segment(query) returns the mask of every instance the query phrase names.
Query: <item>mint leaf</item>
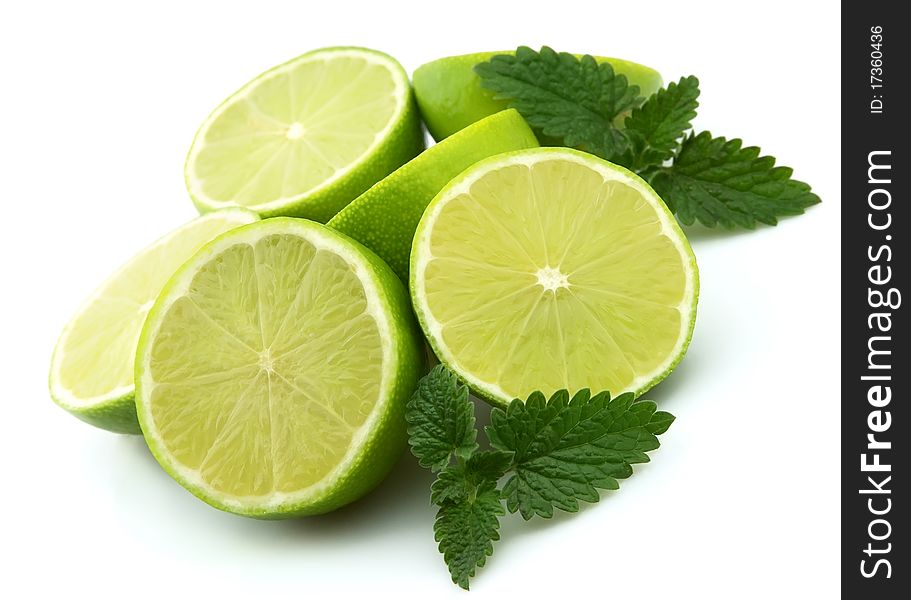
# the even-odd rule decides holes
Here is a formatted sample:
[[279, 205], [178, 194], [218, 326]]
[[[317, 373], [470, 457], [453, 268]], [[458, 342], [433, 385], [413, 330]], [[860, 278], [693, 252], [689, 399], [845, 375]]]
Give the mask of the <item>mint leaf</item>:
[[471, 492], [457, 501], [445, 501], [441, 503], [434, 525], [435, 539], [439, 544], [439, 548], [449, 569], [453, 582], [465, 589], [469, 589], [469, 579], [474, 576], [476, 569], [484, 566], [487, 558], [493, 551], [493, 542], [499, 539], [499, 517], [505, 514], [500, 495], [493, 481], [484, 481], [476, 486], [469, 486]]
[[757, 222], [772, 225], [777, 224], [778, 217], [801, 214], [808, 207], [821, 201], [808, 184], [792, 179], [792, 169], [775, 165], [774, 157], [761, 156], [759, 147], [743, 147], [740, 139], [713, 138], [707, 131], [685, 139], [671, 167], [661, 168], [649, 177], [652, 186], [684, 224], [690, 225], [697, 221], [711, 228], [719, 224], [727, 228], [741, 227], [754, 230]]
[[593, 57], [586, 55], [579, 59], [569, 53], [558, 53], [545, 45], [539, 52], [521, 45], [514, 55], [496, 55], [488, 61], [475, 66], [475, 72], [481, 77], [481, 86], [494, 92], [496, 98], [507, 100], [510, 107], [516, 108], [539, 134], [560, 140], [563, 145], [579, 148], [610, 160], [627, 150], [628, 139], [612, 122], [618, 115], [636, 106], [642, 101], [638, 86], [630, 85], [623, 74], [615, 74], [609, 62], [598, 64]]
[[505, 474], [512, 465], [514, 455], [512, 452], [496, 450], [478, 451], [473, 454], [467, 462], [468, 471], [476, 477], [496, 481]]
[[431, 502], [440, 506], [447, 501], [461, 501], [470, 495], [473, 489], [484, 482], [497, 482], [511, 466], [513, 453], [493, 450], [495, 451], [477, 451], [469, 459], [446, 467], [440, 472], [431, 487]]
[[636, 170], [652, 165], [659, 165], [673, 157], [679, 141], [690, 127], [698, 106], [699, 82], [695, 76], [688, 76], [659, 90], [645, 101], [640, 107], [634, 109], [624, 124], [627, 136], [630, 138], [633, 149], [632, 155], [624, 162], [631, 168]]
[[656, 411], [651, 417], [646, 427], [653, 435], [659, 435], [666, 432], [674, 421], [675, 417], [669, 413], [664, 411]]
[[442, 365], [438, 365], [421, 379], [406, 408], [407, 430], [412, 453], [423, 467], [439, 470], [448, 465], [453, 454], [466, 459], [477, 449], [474, 407], [468, 396], [468, 388], [460, 383], [457, 377]]
[[506, 410], [494, 409], [491, 414], [491, 425], [486, 429], [492, 448], [514, 452], [515, 471], [506, 482], [503, 492], [510, 512], [520, 512], [525, 520], [537, 515], [547, 518], [552, 516], [555, 508], [571, 512], [579, 510], [579, 501], [596, 502], [600, 499], [598, 489], [619, 489], [618, 479], [632, 475], [632, 465], [649, 461], [645, 453], [660, 446], [655, 433], [666, 431], [673, 419], [668, 413], [657, 412], [654, 402], [635, 402], [632, 393], [623, 394], [612, 400], [606, 391], [591, 397], [589, 390], [578, 391], [571, 399], [565, 389], [552, 395], [548, 401], [540, 392], [533, 393], [525, 403], [515, 399]]
[[431, 502], [440, 507], [447, 502], [458, 502], [467, 498], [476, 484], [469, 475], [464, 464], [449, 465], [439, 472], [436, 479], [431, 486]]

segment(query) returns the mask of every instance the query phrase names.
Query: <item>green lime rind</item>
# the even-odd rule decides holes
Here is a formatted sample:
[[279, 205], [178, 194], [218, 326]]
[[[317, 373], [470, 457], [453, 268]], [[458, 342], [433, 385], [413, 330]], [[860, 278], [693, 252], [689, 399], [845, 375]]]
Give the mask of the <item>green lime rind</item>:
[[426, 150], [373, 186], [329, 221], [328, 225], [360, 242], [386, 261], [404, 282], [408, 281], [411, 248], [415, 229], [428, 203], [453, 177], [480, 160], [500, 153], [539, 146], [534, 134], [516, 110], [508, 109], [482, 119]]
[[[600, 170], [619, 174], [643, 189], [650, 191], [657, 201], [654, 205], [662, 214], [664, 224], [674, 235], [674, 240], [685, 256], [689, 276], [690, 290], [688, 299], [692, 306], [685, 323], [685, 333], [678, 338], [678, 342], [670, 360], [662, 370], [634, 389], [626, 390], [609, 390], [615, 394], [630, 391], [639, 397], [666, 378], [677, 366], [685, 355], [693, 336], [696, 321], [700, 284], [698, 267], [695, 255], [685, 235], [673, 214], [646, 181], [630, 170], [579, 150], [557, 147], [541, 147], [533, 149], [508, 152], [480, 161], [449, 182], [429, 204], [417, 228], [412, 245], [409, 285], [414, 312], [429, 344], [437, 359], [458, 375], [468, 386], [474, 395], [494, 406], [505, 409], [514, 398], [505, 396], [460, 366], [457, 360], [432, 332], [429, 310], [421, 295], [418, 265], [421, 247], [428, 243], [431, 226], [430, 218], [436, 205], [445, 200], [452, 190], [458, 188], [467, 189], [467, 182], [476, 178], [478, 174], [500, 165], [510, 165], [512, 159], [530, 155], [565, 155], [578, 157], [589, 165], [600, 165]], [[527, 398], [518, 398], [524, 402]]]
[[[413, 75], [413, 84], [417, 101], [423, 120], [434, 139], [439, 141], [485, 117], [508, 108], [509, 101], [495, 99], [493, 92], [482, 88], [480, 78], [474, 71], [474, 66], [499, 54], [514, 54], [514, 51], [476, 53], [442, 58], [422, 65], [416, 69]], [[643, 96], [647, 97], [657, 91], [662, 85], [661, 75], [653, 69], [639, 64], [621, 59], [595, 56], [597, 62], [609, 62], [617, 73], [625, 75], [631, 84], [638, 85]]]
[[79, 411], [69, 411], [73, 415], [84, 422], [99, 428], [115, 433], [137, 435], [141, 434], [135, 406], [135, 395], [131, 393]]
[[[141, 431], [136, 413], [135, 396], [132, 385], [127, 393], [111, 393], [87, 406], [76, 405], [64, 399], [61, 394], [55, 392], [54, 378], [52, 369], [48, 379], [48, 384], [50, 396], [53, 402], [81, 421], [102, 429], [115, 433], [123, 434], [140, 435]], [[52, 365], [54, 364], [58, 350], [55, 349]]]
[[356, 161], [346, 167], [331, 179], [296, 197], [244, 207], [257, 212], [263, 218], [278, 216], [300, 217], [324, 223], [372, 185], [421, 152], [425, 146], [420, 117], [407, 73], [395, 59], [380, 51], [354, 46], [339, 46], [310, 51], [258, 75], [224, 100], [207, 118], [195, 135], [185, 162], [184, 175], [186, 187], [195, 206], [201, 213], [227, 206], [237, 206], [229, 201], [221, 201], [205, 197], [194, 182], [195, 178], [192, 173], [194, 156], [209, 126], [222, 111], [269, 75], [290, 67], [296, 63], [319, 54], [351, 51], [368, 55], [383, 61], [394, 75], [404, 94], [402, 103], [388, 130]]
[[[52, 400], [59, 406], [77, 418], [96, 427], [116, 433], [129, 434], [141, 434], [135, 406], [135, 390], [132, 384], [118, 387], [104, 394], [89, 398], [79, 398], [63, 383], [60, 371], [64, 368], [61, 362], [66, 360], [66, 354], [68, 339], [76, 322], [90, 306], [100, 298], [105, 298], [104, 291], [123, 277], [129, 275], [137, 261], [149, 252], [166, 245], [188, 227], [199, 222], [194, 220], [166, 234], [136, 254], [103, 282], [82, 305], [64, 328], [56, 345], [52, 356], [48, 379], [49, 392]], [[257, 214], [244, 208], [232, 208], [210, 213], [210, 215], [229, 216], [239, 224], [253, 222], [259, 219]], [[134, 356], [124, 359], [133, 362]]]
[[[411, 310], [407, 292], [399, 279], [381, 259], [353, 239], [317, 223], [301, 219], [277, 217], [239, 228], [217, 238], [203, 248], [174, 274], [151, 309], [141, 335], [136, 360], [136, 403], [139, 422], [150, 450], [163, 469], [191, 493], [213, 507], [231, 513], [259, 519], [274, 520], [326, 513], [358, 499], [376, 487], [388, 474], [406, 447], [404, 408], [418, 380], [425, 370], [424, 344]], [[220, 250], [257, 233], [259, 229], [278, 232], [294, 232], [327, 242], [334, 251], [343, 253], [346, 260], [354, 261], [359, 272], [367, 277], [388, 320], [392, 341], [388, 371], [391, 375], [387, 394], [377, 403], [371, 416], [362, 427], [366, 428], [358, 448], [345, 459], [342, 470], [299, 497], [290, 497], [273, 505], [241, 504], [220, 494], [210, 492], [186, 475], [173, 459], [156, 433], [144, 382], [150, 379], [146, 364], [156, 327], [160, 322], [172, 296], [198, 268]]]

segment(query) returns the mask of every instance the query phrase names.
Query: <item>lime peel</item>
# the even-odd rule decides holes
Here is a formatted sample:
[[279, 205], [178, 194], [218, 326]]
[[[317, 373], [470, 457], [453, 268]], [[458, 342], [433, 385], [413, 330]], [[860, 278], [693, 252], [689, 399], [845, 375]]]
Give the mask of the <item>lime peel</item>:
[[370, 188], [329, 221], [329, 226], [354, 238], [375, 252], [390, 265], [403, 281], [407, 281], [411, 247], [415, 229], [426, 207], [436, 194], [454, 177], [477, 161], [500, 153], [539, 146], [535, 136], [521, 115], [515, 109], [508, 109], [484, 118], [431, 147]]

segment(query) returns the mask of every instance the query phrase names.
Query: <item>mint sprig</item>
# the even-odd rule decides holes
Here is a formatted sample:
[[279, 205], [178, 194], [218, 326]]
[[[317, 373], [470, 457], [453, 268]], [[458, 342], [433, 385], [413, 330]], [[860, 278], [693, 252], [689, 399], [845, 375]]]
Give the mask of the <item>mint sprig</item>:
[[684, 77], [646, 99], [638, 96], [639, 89], [605, 63], [599, 64], [589, 54], [579, 58], [544, 47], [538, 52], [522, 45], [514, 55], [496, 55], [474, 67], [483, 86], [518, 110], [535, 130], [543, 143], [578, 148], [629, 168], [649, 181], [682, 223], [690, 225], [698, 221], [708, 227], [755, 229], [757, 223], [776, 225], [780, 217], [801, 214], [808, 207], [821, 201], [808, 184], [792, 179], [792, 169], [774, 166], [775, 158], [761, 156], [757, 147], [743, 147], [739, 139], [712, 138], [708, 133], [688, 134], [698, 106], [699, 82], [695, 76]]
[[[421, 464], [439, 472], [431, 488], [431, 501], [439, 508], [434, 525], [435, 538], [455, 584], [467, 589], [477, 569], [484, 566], [499, 536], [500, 518], [508, 512], [519, 512], [526, 520], [537, 516], [551, 518], [555, 509], [578, 512], [581, 502], [599, 502], [599, 489], [619, 489], [618, 480], [631, 476], [633, 464], [649, 461], [646, 453], [659, 447], [657, 436], [667, 430], [674, 418], [669, 413], [657, 411], [654, 402], [636, 401], [629, 392], [612, 399], [608, 391], [592, 395], [585, 389], [572, 396], [564, 389], [547, 398], [537, 391], [525, 402], [515, 399], [505, 411], [496, 407], [491, 414], [491, 425], [484, 429], [492, 450], [479, 450], [475, 441], [474, 414], [467, 388], [447, 369], [440, 364], [421, 380], [406, 409], [412, 451]], [[449, 448], [444, 462], [440, 457], [443, 448]]]

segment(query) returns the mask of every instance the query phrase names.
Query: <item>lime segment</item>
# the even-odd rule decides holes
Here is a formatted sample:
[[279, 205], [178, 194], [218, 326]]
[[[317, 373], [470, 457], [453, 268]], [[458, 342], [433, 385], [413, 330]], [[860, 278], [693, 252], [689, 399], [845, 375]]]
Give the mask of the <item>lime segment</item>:
[[211, 213], [192, 221], [162, 238], [134, 257], [99, 287], [72, 318], [61, 334], [52, 359], [50, 378], [50, 394], [58, 404], [82, 420], [109, 430], [126, 433], [139, 433], [133, 400], [134, 382], [134, 360], [141, 327], [152, 304], [171, 274], [203, 245], [226, 231], [257, 220], [255, 213], [239, 209], [231, 209]]
[[501, 405], [539, 389], [547, 395], [561, 388], [643, 393], [667, 375], [684, 354], [694, 327], [699, 275], [691, 248], [673, 217], [648, 185], [629, 171], [585, 153], [567, 149], [543, 148], [504, 154], [482, 161], [451, 182], [430, 204], [417, 229], [412, 255], [412, 294], [416, 313], [438, 357], [467, 381], [478, 394]]
[[245, 206], [265, 216], [284, 215], [299, 216], [325, 221], [368, 187], [419, 152], [424, 143], [407, 76], [399, 64], [383, 53], [359, 48], [327, 48], [305, 54], [255, 78], [219, 106], [200, 128], [189, 152], [185, 170], [187, 188], [201, 212], [225, 206]]
[[162, 467], [193, 493], [217, 508], [249, 516], [277, 518], [325, 512], [362, 496], [384, 477], [404, 448], [403, 408], [422, 367], [420, 341], [402, 284], [381, 260], [354, 241], [319, 224], [297, 219], [273, 218], [225, 234], [204, 248], [173, 276], [152, 309], [142, 335], [137, 356], [137, 410], [146, 440]]

